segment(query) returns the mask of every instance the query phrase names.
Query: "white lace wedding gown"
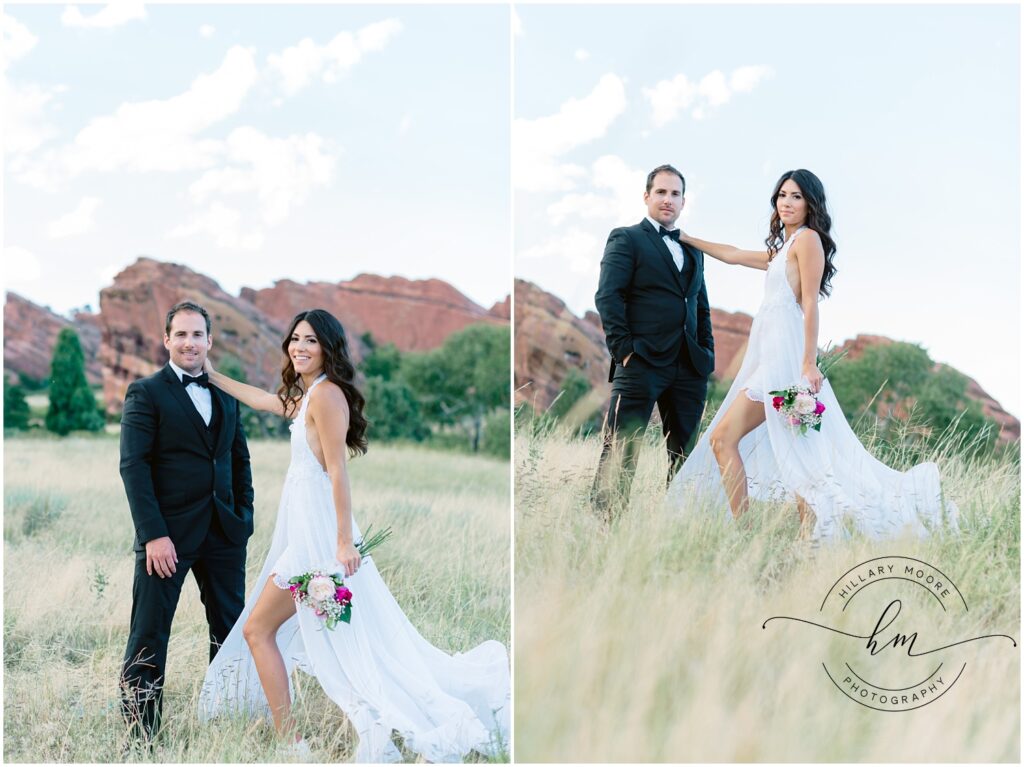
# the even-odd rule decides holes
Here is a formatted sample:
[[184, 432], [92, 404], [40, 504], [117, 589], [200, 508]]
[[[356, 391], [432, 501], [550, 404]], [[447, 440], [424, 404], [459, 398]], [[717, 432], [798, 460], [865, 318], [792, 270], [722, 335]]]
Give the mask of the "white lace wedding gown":
[[670, 509], [707, 509], [732, 518], [717, 463], [709, 444], [709, 435], [738, 395], [765, 404], [765, 422], [743, 437], [739, 449], [748, 479], [750, 499], [792, 501], [799, 494], [817, 515], [811, 538], [820, 540], [847, 537], [844, 518], [861, 533], [873, 538], [895, 537], [908, 530], [922, 536], [941, 527], [957, 528], [957, 507], [941, 494], [938, 469], [934, 463], [919, 464], [906, 472], [895, 471], [876, 459], [864, 448], [849, 425], [826, 378], [817, 397], [826, 406], [820, 432], [810, 430], [804, 435], [792, 430], [772, 405], [769, 392], [808, 382], [801, 374], [804, 346], [804, 314], [787, 279], [786, 262], [790, 244], [803, 228], [792, 235], [767, 266], [764, 299], [753, 321], [743, 363], [718, 412], [669, 486], [666, 501]]
[[[494, 755], [500, 745], [507, 748], [510, 711], [510, 675], [508, 654], [504, 645], [491, 639], [465, 653], [452, 656], [433, 646], [417, 632], [385, 585], [371, 557], [365, 558], [356, 574], [344, 580], [353, 593], [352, 621], [328, 631], [310, 609], [301, 606], [279, 629], [276, 640], [290, 674], [296, 666], [316, 677], [328, 696], [344, 711], [358, 733], [357, 762], [392, 762], [402, 759], [390, 736], [398, 730], [406, 746], [431, 762], [456, 762], [472, 750]], [[343, 571], [335, 557], [337, 524], [330, 481], [307, 443], [305, 420], [308, 392], [291, 426], [291, 455], [269, 553], [240, 617], [208, 669], [200, 696], [200, 720], [227, 713], [269, 717], [270, 710], [241, 629], [271, 575], [278, 587], [287, 588], [288, 578], [317, 568], [332, 572]], [[361, 534], [353, 518], [354, 535], [359, 541]]]

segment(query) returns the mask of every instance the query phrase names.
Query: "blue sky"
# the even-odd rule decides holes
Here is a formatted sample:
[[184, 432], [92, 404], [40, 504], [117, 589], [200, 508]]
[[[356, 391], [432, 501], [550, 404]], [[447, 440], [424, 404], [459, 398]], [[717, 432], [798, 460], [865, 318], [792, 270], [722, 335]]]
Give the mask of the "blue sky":
[[364, 272], [446, 280], [486, 308], [510, 291], [509, 70], [509, 8], [501, 6], [388, 6], [146, 5], [124, 2], [112, 6], [6, 5], [3, 18], [5, 286], [58, 311], [98, 303], [98, 290], [140, 255], [182, 263], [213, 277], [228, 291], [269, 286], [276, 279], [340, 281]]
[[[1015, 6], [824, 6], [786, 5], [516, 6], [513, 149], [515, 273], [560, 296], [577, 315], [592, 307], [604, 242], [611, 228], [640, 221], [645, 172], [666, 161], [678, 166], [687, 178], [687, 202], [680, 224], [698, 237], [755, 248], [765, 238], [773, 183], [786, 170], [804, 166], [820, 176], [828, 194], [838, 248], [833, 296], [822, 305], [820, 340], [839, 342], [863, 332], [922, 344], [933, 357], [972, 376], [1010, 411], [1019, 416], [1020, 282], [1019, 9]], [[763, 273], [708, 261], [707, 284], [712, 306], [754, 314], [760, 302]]]

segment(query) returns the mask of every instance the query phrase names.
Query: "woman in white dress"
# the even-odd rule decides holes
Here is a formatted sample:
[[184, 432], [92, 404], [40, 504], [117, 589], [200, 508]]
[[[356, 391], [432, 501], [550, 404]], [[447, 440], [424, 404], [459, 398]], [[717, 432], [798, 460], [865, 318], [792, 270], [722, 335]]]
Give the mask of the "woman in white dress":
[[[830, 293], [835, 247], [823, 186], [812, 172], [802, 169], [783, 173], [771, 196], [772, 213], [766, 250], [743, 250], [681, 234], [679, 238], [721, 261], [767, 271], [763, 301], [753, 321], [742, 366], [718, 412], [669, 487], [668, 502], [673, 507], [723, 508], [737, 520], [747, 511], [750, 497], [795, 502], [805, 534], [815, 540], [847, 536], [847, 522], [866, 536], [878, 538], [895, 536], [909, 530], [921, 536], [945, 524], [956, 528], [956, 507], [942, 498], [936, 464], [924, 463], [906, 472], [895, 471], [874, 458], [861, 444], [846, 420], [830, 386], [817, 367], [818, 301]], [[769, 392], [804, 385], [826, 406], [820, 431], [795, 431], [775, 409]]]
[[[291, 715], [291, 671], [297, 666], [314, 675], [330, 698], [346, 713], [358, 735], [356, 762], [394, 762], [402, 757], [391, 739], [393, 730], [402, 734], [406, 746], [431, 762], [458, 761], [472, 749], [489, 755], [508, 742], [510, 687], [508, 655], [504, 645], [491, 639], [466, 653], [450, 656], [430, 644], [416, 631], [384, 584], [370, 556], [362, 558], [357, 548], [362, 536], [353, 514], [347, 467], [348, 456], [367, 451], [364, 399], [353, 384], [354, 372], [342, 326], [329, 312], [317, 309], [296, 315], [284, 340], [283, 382], [276, 395], [233, 380], [207, 366], [210, 382], [252, 408], [291, 417], [291, 455], [269, 553], [244, 610], [207, 671], [200, 699], [201, 720], [231, 712], [254, 716], [271, 715], [286, 757], [309, 758], [310, 752]], [[329, 630], [310, 608], [297, 605], [288, 589], [289, 578], [316, 570], [342, 574], [353, 595], [351, 621]]]

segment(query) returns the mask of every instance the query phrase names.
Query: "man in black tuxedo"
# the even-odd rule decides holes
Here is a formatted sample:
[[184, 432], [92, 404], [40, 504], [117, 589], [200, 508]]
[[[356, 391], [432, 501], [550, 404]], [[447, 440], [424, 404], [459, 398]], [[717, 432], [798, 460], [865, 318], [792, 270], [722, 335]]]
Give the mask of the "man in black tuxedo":
[[167, 647], [172, 621], [186, 574], [191, 570], [198, 584], [209, 627], [211, 661], [244, 607], [246, 543], [253, 531], [253, 492], [248, 449], [240, 422], [238, 402], [210, 385], [202, 369], [212, 343], [209, 314], [196, 303], [182, 302], [167, 313], [164, 342], [171, 361], [157, 373], [132, 383], [127, 390], [121, 422], [120, 468], [135, 528], [135, 564], [130, 632], [121, 677], [122, 711], [130, 730], [128, 746], [138, 737], [150, 742], [159, 729]]
[[707, 391], [707, 381], [714, 368], [714, 346], [701, 251], [679, 242], [678, 229], [672, 229], [684, 205], [685, 179], [672, 165], [662, 165], [649, 173], [644, 198], [649, 214], [637, 225], [614, 229], [609, 236], [604, 253], [595, 301], [606, 335], [606, 341], [612, 358], [609, 379], [612, 389], [603, 445], [591, 498], [595, 510], [609, 518], [615, 506], [626, 506], [636, 465], [639, 437], [647, 427], [655, 402], [659, 409], [669, 458], [668, 481], [674, 476], [684, 457], [683, 452], [699, 424]]

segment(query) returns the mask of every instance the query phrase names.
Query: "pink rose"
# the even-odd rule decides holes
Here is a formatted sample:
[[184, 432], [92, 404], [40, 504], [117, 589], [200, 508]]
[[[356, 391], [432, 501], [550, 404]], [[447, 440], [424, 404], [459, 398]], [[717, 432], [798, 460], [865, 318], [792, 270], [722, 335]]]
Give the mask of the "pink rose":
[[352, 597], [352, 592], [346, 587], [339, 587], [336, 592], [336, 598], [338, 602], [343, 602], [350, 601]]
[[820, 401], [817, 400], [814, 413], [819, 415], [825, 411], [825, 405]]
[[790, 419], [790, 424], [794, 426], [798, 426], [802, 423], [800, 418], [795, 416], [791, 416]]
[[784, 398], [780, 396], [774, 396], [772, 402], [773, 406], [776, 410], [780, 410], [784, 402]]

